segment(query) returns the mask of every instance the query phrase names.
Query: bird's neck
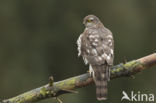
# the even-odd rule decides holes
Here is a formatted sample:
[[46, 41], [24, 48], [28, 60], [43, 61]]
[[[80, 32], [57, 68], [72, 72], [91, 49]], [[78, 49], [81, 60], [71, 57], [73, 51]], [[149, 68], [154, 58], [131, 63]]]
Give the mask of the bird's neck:
[[85, 28], [90, 29], [97, 29], [101, 27], [105, 27], [104, 26], [102, 23], [98, 23], [98, 24], [91, 26]]

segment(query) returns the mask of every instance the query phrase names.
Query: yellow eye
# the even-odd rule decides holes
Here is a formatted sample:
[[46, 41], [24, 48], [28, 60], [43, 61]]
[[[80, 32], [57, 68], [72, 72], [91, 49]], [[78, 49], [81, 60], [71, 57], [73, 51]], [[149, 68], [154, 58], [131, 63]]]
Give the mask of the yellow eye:
[[93, 22], [94, 20], [94, 18], [91, 18], [87, 19], [87, 22]]
[[92, 21], [88, 19], [87, 22], [91, 22]]
[[87, 22], [92, 22], [94, 20], [92, 19], [88, 19]]

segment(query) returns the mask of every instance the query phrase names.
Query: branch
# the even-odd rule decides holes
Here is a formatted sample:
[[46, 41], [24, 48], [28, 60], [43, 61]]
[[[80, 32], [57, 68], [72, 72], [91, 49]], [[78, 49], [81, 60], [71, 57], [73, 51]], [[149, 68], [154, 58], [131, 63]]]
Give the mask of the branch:
[[[45, 85], [33, 90], [27, 92], [15, 97], [8, 99], [2, 101], [1, 103], [33, 103], [38, 101], [41, 100], [52, 97], [57, 97], [62, 94], [69, 93], [74, 93], [73, 89], [75, 89], [83, 87], [93, 83], [93, 79], [90, 77], [89, 73], [88, 73], [77, 76], [73, 77], [72, 77], [68, 79], [62, 81], [56, 82], [53, 83], [53, 79], [51, 76], [49, 84]], [[156, 65], [156, 53], [154, 53], [150, 55], [136, 60], [130, 61], [124, 64], [122, 63], [115, 66], [111, 69], [111, 79], [122, 77], [129, 76], [133, 75], [145, 69], [147, 69], [155, 65]], [[58, 98], [57, 100], [59, 100]]]

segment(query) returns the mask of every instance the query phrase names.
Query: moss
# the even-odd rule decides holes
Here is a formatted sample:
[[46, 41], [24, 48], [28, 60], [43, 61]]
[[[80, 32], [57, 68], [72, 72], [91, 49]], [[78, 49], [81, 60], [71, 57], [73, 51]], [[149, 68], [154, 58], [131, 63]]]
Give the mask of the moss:
[[45, 87], [43, 87], [42, 89], [41, 87], [40, 93], [42, 96], [46, 96], [47, 92], [47, 91]]
[[70, 84], [70, 88], [68, 87], [68, 89], [72, 89], [75, 87], [75, 83], [76, 79], [74, 78], [70, 79], [70, 80], [66, 82], [68, 86]]
[[[32, 98], [34, 98], [36, 94], [32, 92], [31, 93], [24, 93], [23, 95], [20, 96], [18, 96], [11, 99], [9, 101], [11, 101], [11, 103], [24, 103], [25, 101], [29, 101], [30, 100], [31, 102]], [[9, 102], [10, 103], [10, 102]]]
[[135, 64], [139, 64], [134, 60], [125, 64], [124, 65], [125, 69], [127, 69], [132, 68]]
[[59, 88], [63, 86], [64, 84], [64, 82], [60, 82], [56, 84], [56, 87]]
[[65, 83], [70, 84], [74, 84], [76, 80], [76, 78], [73, 78], [69, 80]]
[[120, 67], [121, 68], [117, 68], [116, 71], [117, 72], [119, 72], [124, 69]]
[[111, 70], [111, 74], [114, 74], [115, 72], [115, 70]]
[[56, 87], [61, 89], [62, 88], [67, 89], [71, 89], [75, 87], [75, 84], [76, 78], [72, 78], [70, 79], [69, 79], [65, 81], [63, 81], [55, 85]]
[[126, 69], [132, 72], [136, 70], [134, 69], [138, 69], [138, 70], [140, 69], [138, 68], [143, 69], [143, 65], [138, 61], [132, 60], [134, 61], [129, 62], [125, 64], [124, 65], [125, 69]]

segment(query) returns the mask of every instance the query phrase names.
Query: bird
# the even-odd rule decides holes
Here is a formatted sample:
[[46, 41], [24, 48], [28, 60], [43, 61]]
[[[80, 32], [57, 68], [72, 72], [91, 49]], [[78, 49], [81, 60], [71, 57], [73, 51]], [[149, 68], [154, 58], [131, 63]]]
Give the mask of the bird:
[[89, 73], [93, 79], [96, 87], [96, 96], [97, 100], [101, 101], [102, 100], [106, 100], [107, 98], [107, 91], [108, 93], [107, 87], [107, 83], [110, 79], [110, 69], [113, 65], [114, 55], [114, 41], [112, 32], [104, 26], [102, 22], [99, 19], [99, 18], [94, 15], [89, 15], [84, 18], [83, 23], [85, 26], [85, 28], [82, 34], [81, 33], [77, 41], [78, 51], [78, 56], [82, 56], [83, 59], [85, 64], [88, 65], [89, 65]]

